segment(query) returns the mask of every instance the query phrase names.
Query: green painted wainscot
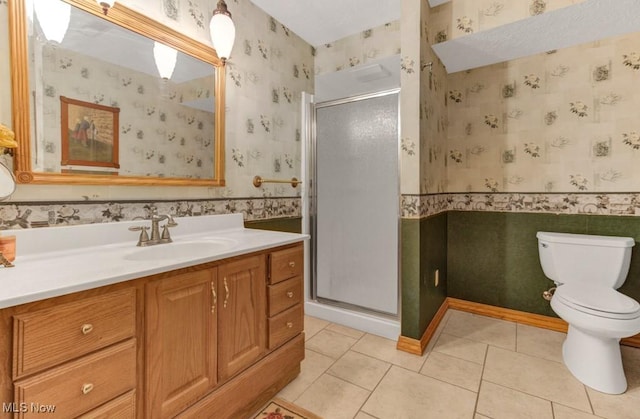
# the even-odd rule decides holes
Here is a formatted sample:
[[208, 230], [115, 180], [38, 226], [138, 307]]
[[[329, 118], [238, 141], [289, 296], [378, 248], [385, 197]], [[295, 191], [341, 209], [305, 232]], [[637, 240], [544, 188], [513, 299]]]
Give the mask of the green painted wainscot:
[[448, 213], [447, 280], [447, 292], [450, 297], [533, 313], [557, 317], [546, 300], [541, 297], [542, 292], [554, 285], [543, 273], [539, 260], [536, 233], [540, 231], [631, 237], [637, 242], [633, 250], [630, 271], [626, 282], [618, 291], [640, 301], [640, 247], [637, 243], [640, 238], [640, 217], [624, 216], [570, 215], [495, 212], [461, 212], [453, 211]]
[[[575, 215], [497, 212], [451, 211], [420, 219], [402, 219], [402, 335], [419, 340], [447, 296], [454, 298], [532, 313], [556, 317], [548, 302], [542, 298], [542, 292], [555, 285], [544, 275], [539, 261], [536, 232], [544, 231], [632, 237], [636, 242], [632, 255], [631, 266], [627, 281], [618, 291], [640, 301], [640, 217], [623, 216]], [[435, 287], [434, 274], [436, 269], [440, 270], [439, 286]]]
[[[402, 336], [419, 340], [447, 296], [448, 283], [447, 264], [447, 227], [448, 213], [443, 213], [420, 219], [401, 219], [401, 227], [402, 247], [401, 251], [402, 293], [402, 317], [401, 332]], [[439, 270], [439, 285], [435, 287], [435, 269]]]

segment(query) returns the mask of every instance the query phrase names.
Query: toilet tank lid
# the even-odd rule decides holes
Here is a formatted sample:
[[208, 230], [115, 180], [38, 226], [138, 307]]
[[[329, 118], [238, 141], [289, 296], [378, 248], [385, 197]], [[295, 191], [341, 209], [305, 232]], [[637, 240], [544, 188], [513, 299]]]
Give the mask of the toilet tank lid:
[[576, 244], [590, 246], [623, 247], [632, 247], [636, 244], [634, 238], [625, 237], [605, 236], [551, 232], [541, 232], [537, 232], [537, 238], [548, 242], [557, 243]]

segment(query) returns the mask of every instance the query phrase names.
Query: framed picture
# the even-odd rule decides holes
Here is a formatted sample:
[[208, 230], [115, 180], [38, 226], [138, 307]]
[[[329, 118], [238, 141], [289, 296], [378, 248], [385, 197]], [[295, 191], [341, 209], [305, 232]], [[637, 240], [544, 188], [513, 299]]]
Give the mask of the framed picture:
[[119, 113], [120, 109], [77, 100], [61, 96], [61, 166], [70, 165], [108, 167], [119, 168], [119, 144], [118, 140], [119, 128]]

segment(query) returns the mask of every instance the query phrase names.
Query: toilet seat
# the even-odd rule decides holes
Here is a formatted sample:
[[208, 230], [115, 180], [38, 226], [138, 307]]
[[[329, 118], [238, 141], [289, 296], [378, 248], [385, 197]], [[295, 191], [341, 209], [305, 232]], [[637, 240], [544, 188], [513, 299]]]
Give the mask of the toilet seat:
[[561, 301], [562, 303], [579, 311], [596, 316], [613, 319], [635, 319], [640, 317], [640, 303], [629, 297], [611, 288], [577, 283], [559, 285], [553, 297]]

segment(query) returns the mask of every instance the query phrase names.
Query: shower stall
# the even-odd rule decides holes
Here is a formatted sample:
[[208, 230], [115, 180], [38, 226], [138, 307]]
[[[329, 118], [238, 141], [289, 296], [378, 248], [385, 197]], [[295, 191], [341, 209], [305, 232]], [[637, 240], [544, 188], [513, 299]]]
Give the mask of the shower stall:
[[307, 178], [303, 195], [303, 226], [311, 236], [308, 252], [307, 299], [305, 309], [307, 314], [396, 340], [400, 332], [399, 305], [399, 88], [388, 90], [314, 103], [310, 95], [303, 96], [307, 132], [303, 156], [305, 167], [303, 173]]

